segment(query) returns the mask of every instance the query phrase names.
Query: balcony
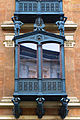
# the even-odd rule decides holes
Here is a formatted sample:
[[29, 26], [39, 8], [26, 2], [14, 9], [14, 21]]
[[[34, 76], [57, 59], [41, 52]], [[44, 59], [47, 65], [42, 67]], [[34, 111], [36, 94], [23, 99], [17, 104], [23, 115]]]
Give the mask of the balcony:
[[[16, 0], [16, 9], [14, 14], [16, 15], [14, 16], [18, 16], [21, 21], [25, 23], [29, 22], [30, 23], [34, 23], [35, 18], [39, 15], [43, 18], [44, 22], [48, 23], [57, 21], [59, 19], [60, 15], [63, 15], [62, 4], [62, 0]], [[46, 18], [47, 16], [47, 20]]]

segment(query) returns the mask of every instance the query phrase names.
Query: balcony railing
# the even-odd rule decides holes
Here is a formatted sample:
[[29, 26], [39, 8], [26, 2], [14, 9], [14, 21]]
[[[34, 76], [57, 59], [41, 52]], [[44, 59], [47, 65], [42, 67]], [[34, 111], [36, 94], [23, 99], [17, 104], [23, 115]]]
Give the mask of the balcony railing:
[[62, 12], [62, 0], [40, 0], [42, 1], [38, 0], [16, 0], [16, 12], [23, 12], [27, 14], [32, 14], [30, 13], [35, 14], [37, 14], [37, 12], [46, 12], [44, 13], [49, 12], [53, 12], [51, 13], [58, 12]]
[[[50, 15], [54, 15], [55, 18], [54, 19], [56, 19], [56, 14], [57, 16], [58, 18], [58, 16], [63, 14], [62, 1], [63, 0], [16, 0], [16, 6], [15, 15], [17, 15], [21, 18], [23, 18], [19, 20], [22, 20], [24, 23], [25, 19], [27, 23], [27, 20], [29, 23], [31, 18], [34, 22], [34, 20], [36, 17], [36, 15], [42, 15], [42, 17], [44, 20], [45, 21], [44, 17], [49, 16], [49, 20], [51, 16], [51, 18], [53, 17]], [[49, 22], [53, 21], [51, 22], [55, 22], [54, 21], [53, 19]], [[29, 15], [27, 17], [23, 17], [26, 15]], [[29, 17], [29, 21], [28, 19]]]
[[28, 2], [30, 1], [24, 1], [20, 0], [22, 1], [18, 2], [18, 7], [19, 5], [18, 10], [20, 12], [60, 12], [60, 3], [55, 1], [56, 2], [40, 2], [40, 3], [33, 1]]
[[46, 79], [48, 78], [40, 80], [34, 79], [30, 79], [26, 78], [28, 79], [24, 78], [21, 78], [17, 80], [16, 84], [17, 86], [16, 85], [17, 89], [16, 87], [18, 95], [40, 95], [38, 94], [43, 95], [49, 95], [47, 94], [51, 95], [60, 94], [64, 92], [63, 89], [63, 80], [61, 79], [56, 78], [58, 79]]

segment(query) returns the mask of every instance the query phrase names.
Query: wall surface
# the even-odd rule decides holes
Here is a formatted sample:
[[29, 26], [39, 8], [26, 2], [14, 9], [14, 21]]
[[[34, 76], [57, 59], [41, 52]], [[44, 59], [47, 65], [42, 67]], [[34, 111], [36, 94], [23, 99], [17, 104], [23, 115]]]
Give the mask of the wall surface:
[[[69, 24], [72, 25], [68, 27], [65, 27], [65, 35], [68, 35], [71, 40], [70, 35], [74, 36], [73, 37], [74, 42], [75, 40], [75, 45], [72, 47], [65, 47], [65, 67], [66, 85], [66, 90], [69, 97], [71, 97], [71, 101], [69, 104], [69, 114], [67, 118], [65, 119], [72, 120], [80, 120], [80, 0], [63, 0], [63, 8], [65, 15], [66, 16], [68, 17], [68, 21], [73, 21]], [[11, 21], [11, 17], [13, 16], [15, 9], [15, 0], [0, 0], [0, 118], [1, 120], [5, 119], [9, 120], [10, 119], [15, 119], [12, 114], [12, 110], [13, 104], [11, 103], [11, 99], [13, 95], [14, 89], [14, 47], [5, 47], [4, 42], [6, 37], [4, 36], [8, 36], [10, 40], [11, 38], [9, 37], [13, 37], [13, 25]], [[61, 103], [47, 102], [49, 103], [45, 103], [46, 115], [42, 118], [45, 120], [56, 120], [61, 119], [58, 115], [58, 111], [60, 104]], [[35, 114], [36, 108], [36, 103], [34, 102], [24, 103], [20, 106], [23, 108], [23, 115], [27, 115], [20, 118], [21, 120], [30, 119], [34, 119], [34, 120], [38, 119]], [[25, 25], [21, 32], [23, 33], [24, 32], [32, 31], [33, 29], [33, 25]], [[51, 28], [54, 26], [47, 25], [47, 27], [48, 31], [52, 32], [56, 32], [55, 28]], [[77, 27], [75, 29], [75, 25], [76, 23]], [[72, 26], [73, 24], [73, 27], [70, 27]], [[28, 104], [28, 108], [27, 106]]]
[[65, 58], [66, 74], [66, 82], [67, 92], [69, 96], [75, 96], [79, 98], [80, 101], [80, 91], [79, 93], [80, 89], [80, 84], [79, 86], [80, 80], [80, 38], [79, 40], [80, 36], [80, 0], [64, 0], [63, 5], [65, 6], [63, 7], [64, 9], [65, 16], [67, 16], [69, 21], [72, 21], [77, 24], [77, 28], [74, 32], [74, 40], [76, 44], [75, 45], [73, 48], [65, 48]]

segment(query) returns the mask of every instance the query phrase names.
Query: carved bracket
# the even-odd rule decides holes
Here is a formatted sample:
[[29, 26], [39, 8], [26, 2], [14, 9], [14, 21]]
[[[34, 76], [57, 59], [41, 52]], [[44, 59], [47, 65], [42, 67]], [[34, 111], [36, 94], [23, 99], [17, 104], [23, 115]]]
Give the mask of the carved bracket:
[[61, 16], [60, 19], [60, 21], [57, 21], [56, 24], [57, 25], [60, 32], [61, 33], [59, 34], [64, 36], [64, 25], [67, 19], [67, 17]]
[[45, 100], [45, 99], [41, 97], [36, 99], [37, 105], [37, 110], [36, 114], [38, 115], [38, 118], [42, 118], [42, 117], [45, 113], [43, 106], [43, 104]]
[[68, 108], [68, 104], [70, 100], [71, 99], [65, 98], [63, 98], [59, 101], [61, 101], [62, 105], [59, 111], [59, 114], [63, 120], [66, 116], [67, 116], [69, 111]]
[[19, 118], [19, 117], [21, 114], [21, 110], [19, 105], [20, 101], [21, 101], [19, 97], [14, 98], [16, 97], [14, 97], [12, 100], [12, 101], [14, 105], [13, 112], [13, 116], [14, 114], [15, 118]]
[[14, 28], [15, 36], [19, 35], [20, 33], [21, 26], [24, 24], [20, 21], [19, 21], [17, 16], [12, 16], [11, 18], [14, 24]]

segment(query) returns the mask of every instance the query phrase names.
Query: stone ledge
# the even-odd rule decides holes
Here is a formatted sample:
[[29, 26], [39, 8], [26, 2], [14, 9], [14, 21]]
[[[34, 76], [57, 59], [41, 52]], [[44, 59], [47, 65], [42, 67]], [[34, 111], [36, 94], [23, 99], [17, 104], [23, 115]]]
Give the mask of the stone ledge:
[[[20, 105], [22, 108], [36, 108], [37, 104], [36, 102], [21, 102]], [[45, 108], [57, 108], [61, 106], [60, 102], [56, 103], [58, 102], [45, 102], [44, 105]], [[13, 103], [11, 102], [6, 103], [4, 102], [0, 102], [0, 108], [4, 107], [2, 108], [6, 107], [7, 108], [13, 107]], [[72, 108], [70, 107], [75, 108], [80, 108], [80, 103], [70, 103], [69, 102], [68, 107]]]
[[[24, 115], [26, 116], [19, 116], [21, 117], [17, 120], [39, 120], [37, 116], [33, 115], [26, 115], [28, 116]], [[41, 120], [63, 120], [58, 116], [50, 116], [47, 115], [43, 116]], [[16, 120], [14, 116], [10, 115], [12, 116], [8, 115], [4, 115], [6, 116], [0, 116], [0, 120]], [[66, 117], [65, 120], [80, 120], [80, 117]]]
[[[3, 97], [1, 101], [0, 102], [0, 107], [13, 107], [13, 102], [12, 104], [11, 99], [14, 97]], [[70, 100], [69, 104], [68, 102], [68, 107], [72, 107], [76, 108], [80, 107], [80, 102], [77, 97], [68, 97]], [[44, 107], [47, 108], [56, 108], [61, 106], [61, 103], [58, 101], [45, 101], [44, 103]], [[20, 104], [21, 107], [24, 108], [36, 108], [37, 103], [35, 101], [31, 102], [33, 101], [22, 101]]]

